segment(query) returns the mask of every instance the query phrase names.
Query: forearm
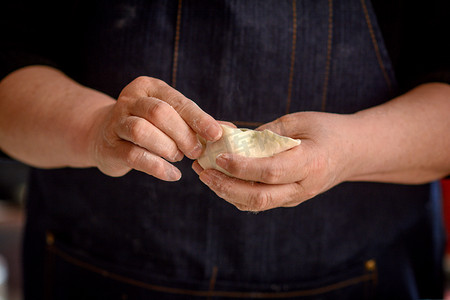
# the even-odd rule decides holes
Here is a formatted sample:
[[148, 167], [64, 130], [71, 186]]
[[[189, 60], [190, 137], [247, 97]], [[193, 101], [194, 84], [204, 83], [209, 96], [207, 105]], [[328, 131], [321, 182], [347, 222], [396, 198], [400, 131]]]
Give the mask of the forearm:
[[350, 151], [352, 164], [349, 168], [349, 181], [371, 181], [415, 184], [428, 182], [450, 174], [450, 85], [436, 83], [432, 84], [425, 84], [397, 98], [382, 105], [359, 112], [351, 116], [350, 134], [353, 142], [348, 144], [352, 150]]
[[93, 166], [89, 156], [90, 131], [96, 117], [105, 108], [114, 103], [113, 99], [99, 92], [89, 89], [78, 84], [57, 70], [48, 67], [38, 66], [31, 66], [13, 72], [0, 82], [0, 148], [9, 155], [28, 164], [39, 167], [61, 167], [65, 166], [82, 167]]
[[450, 173], [450, 86], [443, 84], [426, 84], [384, 104], [350, 115], [315, 112], [300, 112], [286, 115], [272, 122], [263, 125], [259, 129], [270, 129], [282, 135], [301, 139], [301, 145], [267, 158], [251, 158], [238, 155], [223, 154], [216, 158], [216, 164], [234, 176], [232, 178], [216, 170], [203, 170], [197, 162], [192, 166], [203, 182], [220, 197], [233, 204], [239, 209], [253, 211], [260, 211], [278, 207], [291, 207], [316, 196], [345, 181], [365, 181], [410, 184], [418, 184], [433, 181]]

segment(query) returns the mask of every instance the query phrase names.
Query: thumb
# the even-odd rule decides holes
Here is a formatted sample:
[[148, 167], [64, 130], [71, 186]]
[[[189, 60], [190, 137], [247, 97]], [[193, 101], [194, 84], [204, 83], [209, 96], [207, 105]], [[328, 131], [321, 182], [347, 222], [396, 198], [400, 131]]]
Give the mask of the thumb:
[[280, 135], [289, 137], [294, 138], [299, 138], [299, 134], [300, 130], [299, 130], [302, 126], [302, 118], [298, 114], [300, 113], [295, 113], [291, 114], [285, 115], [271, 122], [262, 125], [255, 130], [265, 130], [267, 129], [271, 131]]

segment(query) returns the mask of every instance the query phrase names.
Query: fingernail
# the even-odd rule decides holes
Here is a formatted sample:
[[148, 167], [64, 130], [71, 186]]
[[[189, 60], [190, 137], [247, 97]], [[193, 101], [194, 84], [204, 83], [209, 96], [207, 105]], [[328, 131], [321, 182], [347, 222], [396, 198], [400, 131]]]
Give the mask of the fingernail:
[[184, 155], [181, 151], [178, 151], [174, 158], [174, 161], [181, 161], [183, 159]]
[[198, 140], [197, 143], [195, 147], [193, 149], [189, 154], [188, 156], [193, 159], [195, 159], [199, 157], [201, 155], [203, 146]]
[[227, 169], [229, 163], [231, 159], [231, 157], [230, 155], [225, 153], [220, 153], [216, 158], [216, 164], [225, 169]]
[[167, 171], [167, 175], [170, 181], [176, 181], [180, 179], [181, 177], [181, 173], [177, 168], [173, 167], [171, 169]]
[[216, 124], [212, 124], [207, 127], [206, 131], [207, 137], [208, 135], [209, 140], [214, 141], [219, 139], [222, 133], [222, 130], [220, 126]]

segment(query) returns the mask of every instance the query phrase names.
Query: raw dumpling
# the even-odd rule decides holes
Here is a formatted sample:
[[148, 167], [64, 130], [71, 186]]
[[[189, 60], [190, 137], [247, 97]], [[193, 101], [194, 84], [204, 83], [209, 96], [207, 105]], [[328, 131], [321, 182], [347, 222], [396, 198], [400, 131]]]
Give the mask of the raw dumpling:
[[200, 141], [206, 146], [204, 151], [198, 160], [199, 164], [205, 169], [216, 169], [230, 176], [233, 176], [219, 166], [217, 166], [215, 161], [217, 156], [222, 153], [231, 153], [241, 155], [247, 157], [253, 157], [257, 158], [264, 157], [268, 157], [292, 148], [300, 144], [300, 140], [294, 139], [287, 137], [281, 136], [269, 130], [259, 131], [244, 129], [234, 128], [225, 125], [221, 125], [223, 130], [223, 135], [218, 141], [205, 143], [205, 139]]

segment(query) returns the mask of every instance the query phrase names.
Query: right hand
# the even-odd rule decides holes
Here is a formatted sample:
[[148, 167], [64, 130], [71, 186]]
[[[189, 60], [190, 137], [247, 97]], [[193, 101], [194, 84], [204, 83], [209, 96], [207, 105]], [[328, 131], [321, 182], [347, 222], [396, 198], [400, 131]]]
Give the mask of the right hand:
[[222, 131], [217, 121], [198, 107], [195, 103], [161, 80], [148, 77], [138, 77], [123, 89], [116, 102], [99, 111], [99, 116], [90, 133], [91, 137], [90, 153], [95, 165], [104, 173], [111, 176], [121, 176], [133, 169], [141, 171], [165, 181], [175, 181], [180, 179], [182, 173], [169, 162], [180, 161], [185, 155], [191, 159], [195, 159], [199, 157], [202, 151], [202, 144], [198, 141], [197, 134], [210, 141], [215, 141], [221, 137]]

